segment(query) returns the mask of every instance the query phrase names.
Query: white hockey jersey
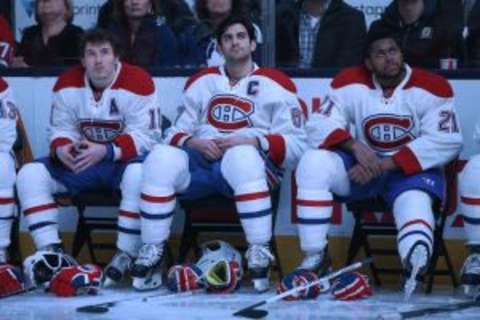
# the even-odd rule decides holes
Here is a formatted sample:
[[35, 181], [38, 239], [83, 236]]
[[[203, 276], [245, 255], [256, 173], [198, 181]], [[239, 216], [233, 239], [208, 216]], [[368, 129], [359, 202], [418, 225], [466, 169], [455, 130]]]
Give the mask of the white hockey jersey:
[[407, 174], [413, 174], [430, 168], [442, 166], [457, 156], [462, 148], [462, 138], [454, 107], [454, 96], [452, 88], [444, 78], [429, 72], [406, 66], [406, 77], [394, 90], [390, 97], [385, 97], [379, 84], [365, 67], [357, 67], [346, 69], [334, 78], [331, 84], [330, 91], [317, 114], [313, 114], [306, 126], [310, 144], [314, 147], [331, 148], [351, 138], [349, 128], [353, 124], [356, 139], [366, 144], [379, 155], [392, 156], [396, 164]]
[[12, 147], [15, 142], [16, 138], [16, 129], [17, 109], [14, 102], [12, 93], [7, 83], [0, 77], [0, 152], [7, 152], [11, 151]]
[[122, 151], [115, 154], [117, 160], [127, 161], [150, 150], [155, 142], [161, 137], [161, 117], [158, 100], [153, 79], [140, 68], [123, 63], [118, 66], [114, 80], [110, 86], [104, 90], [100, 99], [96, 101], [93, 90], [89, 84], [83, 66], [77, 66], [68, 70], [59, 77], [54, 87], [54, 91], [49, 139], [52, 152], [59, 146], [72, 142], [77, 142], [83, 139], [98, 143], [111, 143]]
[[268, 156], [277, 166], [289, 168], [294, 166], [306, 147], [306, 137], [304, 129], [304, 114], [297, 96], [295, 84], [284, 74], [273, 69], [255, 67], [254, 71], [232, 87], [223, 67], [206, 68], [190, 78], [185, 85], [182, 109], [174, 125], [167, 133], [166, 142], [172, 145], [180, 146], [191, 136], [202, 138], [226, 137], [232, 135], [251, 137], [268, 140], [269, 144]]

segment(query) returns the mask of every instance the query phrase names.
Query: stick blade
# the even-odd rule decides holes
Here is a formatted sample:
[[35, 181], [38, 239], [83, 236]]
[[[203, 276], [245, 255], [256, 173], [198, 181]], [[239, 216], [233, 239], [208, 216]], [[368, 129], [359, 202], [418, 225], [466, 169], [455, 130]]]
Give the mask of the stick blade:
[[258, 309], [246, 308], [233, 313], [233, 316], [242, 317], [252, 319], [260, 319], [265, 318], [268, 314], [269, 313], [265, 310]]
[[90, 306], [85, 306], [76, 308], [76, 311], [82, 313], [87, 313], [100, 314], [107, 313], [109, 310], [108, 306], [102, 305], [92, 305]]

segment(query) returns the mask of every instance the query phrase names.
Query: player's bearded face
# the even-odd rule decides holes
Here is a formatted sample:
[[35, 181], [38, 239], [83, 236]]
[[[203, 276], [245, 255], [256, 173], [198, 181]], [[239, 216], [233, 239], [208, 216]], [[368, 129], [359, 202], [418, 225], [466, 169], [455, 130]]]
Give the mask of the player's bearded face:
[[255, 50], [256, 46], [256, 42], [250, 39], [248, 32], [245, 27], [241, 24], [234, 24], [227, 29], [222, 35], [219, 48], [223, 54], [227, 62], [236, 62], [245, 61], [251, 59], [251, 53]]
[[113, 49], [110, 43], [107, 42], [103, 43], [87, 43], [82, 61], [89, 79], [93, 84], [99, 87], [105, 87], [109, 85], [113, 79], [115, 73], [115, 69], [118, 62], [118, 57], [114, 53]]
[[396, 78], [401, 74], [403, 67], [403, 56], [401, 51], [396, 42], [392, 39], [386, 38], [388, 39], [380, 39], [373, 43], [368, 57], [366, 61], [367, 65], [371, 72], [375, 74], [379, 78]]

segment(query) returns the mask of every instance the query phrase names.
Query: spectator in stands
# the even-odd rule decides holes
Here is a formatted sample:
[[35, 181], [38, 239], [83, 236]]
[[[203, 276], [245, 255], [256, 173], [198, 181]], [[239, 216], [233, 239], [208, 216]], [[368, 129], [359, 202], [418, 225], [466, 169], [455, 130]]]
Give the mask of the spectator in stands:
[[14, 37], [12, 33], [11, 29], [7, 21], [4, 17], [0, 15], [0, 68], [9, 66], [13, 57], [15, 45]]
[[[197, 0], [195, 3], [195, 12], [199, 21], [190, 34], [188, 35], [194, 45], [196, 52], [187, 64], [193, 65], [212, 66], [218, 66], [224, 63], [223, 55], [218, 50], [214, 34], [217, 27], [230, 16], [247, 16], [251, 17], [249, 0]], [[254, 24], [256, 34], [257, 48], [254, 54], [254, 60], [258, 62], [259, 58], [259, 50], [260, 45], [263, 41], [261, 32], [259, 26]]]
[[372, 24], [381, 24], [385, 27], [390, 28], [392, 32], [400, 41], [406, 62], [413, 66], [428, 68], [440, 68], [440, 59], [449, 58], [456, 59], [460, 65], [463, 59], [463, 46], [462, 27], [458, 17], [461, 16], [461, 2], [450, 0], [394, 0], [386, 9], [381, 18]]
[[157, 1], [151, 0], [121, 0], [119, 1], [114, 1], [114, 8], [113, 19], [107, 27], [107, 29], [116, 35], [121, 45], [122, 51], [122, 59], [132, 64], [138, 65], [142, 67], [157, 66], [173, 66], [177, 64], [177, 42], [174, 34], [171, 28], [167, 25], [165, 16], [161, 15], [161, 9]]
[[466, 44], [468, 64], [469, 67], [480, 68], [480, 0], [464, 0], [465, 17], [466, 29]]
[[25, 29], [16, 56], [13, 60], [12, 67], [44, 66], [51, 65], [70, 65], [78, 63], [80, 54], [79, 49], [79, 45], [83, 30], [79, 27], [72, 24], [73, 16], [73, 5], [71, 0], [35, 0], [35, 19], [37, 24], [29, 27]]
[[277, 11], [276, 22], [276, 53], [277, 65], [305, 68], [336, 67], [343, 67], [355, 65], [361, 63], [362, 52], [366, 35], [366, 23], [363, 13], [347, 4], [342, 0], [303, 0], [290, 4], [286, 3]]

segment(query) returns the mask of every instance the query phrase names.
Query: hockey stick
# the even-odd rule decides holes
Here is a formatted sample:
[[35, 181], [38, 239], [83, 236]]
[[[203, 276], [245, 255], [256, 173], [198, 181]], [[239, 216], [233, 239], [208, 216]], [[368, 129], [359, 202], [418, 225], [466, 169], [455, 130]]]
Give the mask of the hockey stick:
[[257, 307], [271, 303], [282, 299], [290, 295], [309, 288], [313, 286], [318, 284], [322, 285], [323, 292], [324, 291], [329, 288], [331, 280], [345, 273], [353, 271], [362, 267], [370, 263], [374, 259], [368, 258], [364, 260], [350, 265], [340, 269], [321, 278], [307, 284], [303, 286], [296, 287], [282, 293], [269, 298], [249, 306], [234, 313], [233, 312], [233, 316], [237, 316], [252, 319], [258, 319], [266, 317], [269, 311], [256, 309]]
[[120, 303], [137, 300], [141, 299], [143, 302], [147, 302], [154, 298], [165, 298], [165, 299], [169, 298], [186, 296], [191, 295], [202, 290], [191, 290], [193, 291], [181, 292], [182, 293], [165, 294], [165, 291], [158, 292], [154, 294], [143, 296], [138, 296], [127, 298], [113, 300], [101, 303], [88, 305], [76, 308], [76, 312], [86, 313], [90, 313], [99, 314], [109, 312], [110, 308]]
[[398, 320], [409, 319], [418, 317], [422, 317], [428, 315], [440, 313], [446, 313], [463, 310], [474, 307], [480, 307], [480, 296], [477, 296], [474, 301], [467, 301], [442, 305], [441, 305], [414, 310], [408, 311], [387, 313], [384, 315], [380, 315], [376, 318], [379, 320]]

